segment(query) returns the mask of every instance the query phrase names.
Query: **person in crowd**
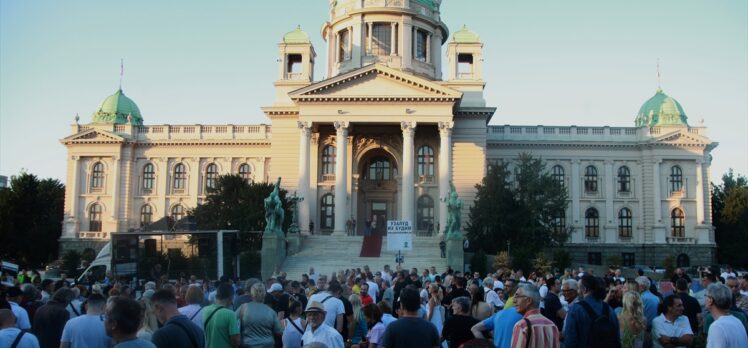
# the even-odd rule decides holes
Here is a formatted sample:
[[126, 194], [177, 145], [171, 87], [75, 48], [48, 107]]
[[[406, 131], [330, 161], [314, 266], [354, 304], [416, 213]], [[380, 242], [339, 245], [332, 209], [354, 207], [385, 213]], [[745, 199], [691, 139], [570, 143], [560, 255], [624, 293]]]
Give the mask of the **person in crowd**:
[[392, 314], [392, 309], [389, 302], [388, 302], [384, 300], [379, 302], [378, 301], [377, 305], [379, 309], [382, 313], [382, 317], [381, 319], [385, 327], [385, 328], [391, 323], [397, 320]]
[[56, 291], [48, 302], [37, 310], [32, 327], [32, 333], [39, 339], [40, 347], [45, 348], [55, 348], [59, 347], [62, 334], [65, 325], [69, 318], [69, 314], [66, 309], [74, 295], [73, 291], [67, 288], [61, 288]]
[[443, 294], [441, 289], [435, 284], [431, 284], [428, 289], [428, 293], [427, 314], [427, 320], [435, 326], [440, 338], [442, 331], [443, 327], [445, 318], [445, 310], [441, 304], [443, 300]]
[[523, 320], [519, 320], [513, 327], [512, 336], [511, 347], [516, 348], [532, 347], [537, 348], [560, 348], [560, 337], [558, 328], [555, 324], [540, 313], [539, 307], [541, 299], [538, 287], [531, 284], [520, 284], [515, 294], [515, 305], [519, 314], [523, 315]]
[[[277, 312], [266, 303], [262, 303], [266, 293], [265, 286], [262, 282], [257, 282], [249, 289], [252, 302], [243, 304], [235, 311], [240, 323], [241, 344], [247, 346], [267, 348], [274, 348], [277, 339], [281, 339], [282, 329], [279, 319], [283, 312]], [[279, 285], [281, 284], [276, 283], [272, 286]]]
[[37, 309], [43, 305], [44, 303], [39, 300], [39, 292], [33, 284], [26, 283], [21, 286], [21, 292], [22, 292], [19, 305], [28, 312], [28, 316], [29, 324], [33, 321], [33, 317]]
[[16, 317], [11, 309], [4, 308], [0, 310], [0, 347], [11, 347], [15, 344], [16, 348], [40, 348], [39, 343], [36, 337], [32, 334], [18, 328], [16, 322]]
[[566, 312], [561, 304], [559, 296], [560, 284], [559, 280], [554, 277], [547, 277], [545, 284], [548, 286], [548, 291], [544, 300], [544, 306], [541, 310], [541, 314], [556, 324], [559, 331], [563, 329], [563, 321], [566, 315]]
[[41, 301], [44, 303], [48, 302], [54, 292], [54, 280], [48, 278], [43, 280], [42, 279], [41, 288]]
[[740, 291], [738, 279], [735, 277], [728, 276], [725, 281], [725, 285], [732, 291], [733, 297], [734, 306], [748, 315], [748, 296], [742, 295]]
[[143, 311], [141, 305], [136, 301], [124, 296], [118, 296], [110, 299], [107, 305], [105, 313], [106, 318], [104, 324], [106, 333], [114, 342], [114, 348], [155, 348], [155, 345], [149, 341], [136, 337], [137, 333], [143, 319]]
[[143, 320], [140, 328], [137, 333], [137, 337], [145, 339], [150, 341], [154, 332], [158, 329], [158, 320], [156, 316], [154, 307], [151, 301], [151, 297], [155, 292], [155, 290], [145, 290], [142, 300], [138, 301], [143, 309]]
[[441, 337], [443, 341], [446, 340], [450, 348], [457, 348], [463, 343], [475, 338], [471, 330], [479, 321], [470, 315], [471, 301], [466, 297], [459, 297], [452, 300], [452, 304], [451, 304], [453, 315], [445, 322]]
[[[70, 319], [76, 318], [82, 314], [82, 301], [79, 299], [81, 295], [81, 290], [78, 286], [69, 288], [73, 291], [73, 298], [66, 308], [69, 314]], [[85, 287], [83, 287], [83, 288], [85, 292]]]
[[[338, 298], [342, 290], [341, 286], [334, 281], [327, 290], [320, 288], [321, 291], [309, 297], [309, 303], [314, 302], [321, 303], [325, 308], [325, 324], [337, 330], [342, 336], [343, 328], [343, 323], [345, 319], [346, 309], [342, 300]], [[308, 309], [310, 304], [308, 304], [306, 309]]]
[[688, 318], [692, 332], [697, 333], [701, 315], [701, 307], [696, 299], [689, 295], [688, 290], [688, 284], [686, 279], [682, 278], [677, 280], [675, 284], [676, 294], [682, 301], [684, 308], [684, 315]]
[[269, 288], [264, 296], [264, 303], [274, 310], [280, 318], [285, 318], [288, 312], [289, 294], [285, 293], [283, 289], [283, 285], [279, 283], [273, 283]]
[[483, 280], [483, 288], [485, 296], [484, 301], [490, 305], [492, 309], [492, 313], [502, 309], [504, 305], [503, 301], [499, 298], [498, 294], [494, 290], [494, 282], [493, 278], [489, 276]]
[[440, 346], [440, 336], [435, 326], [431, 323], [418, 317], [418, 313], [420, 298], [417, 288], [409, 287], [403, 288], [400, 292], [400, 299], [399, 304], [400, 314], [400, 318], [388, 325], [381, 342], [380, 347], [393, 348], [415, 348], [428, 347], [432, 348]]
[[27, 330], [31, 329], [31, 320], [30, 322], [29, 314], [26, 309], [19, 305], [22, 298], [22, 292], [20, 288], [16, 286], [13, 286], [8, 289], [6, 294], [7, 300], [16, 319], [15, 318], [16, 328], [23, 330]]
[[504, 309], [510, 308], [514, 306], [514, 294], [516, 290], [517, 281], [513, 278], [508, 278], [504, 280], [504, 292], [505, 300]]
[[207, 306], [202, 310], [204, 330], [206, 341], [206, 346], [210, 348], [221, 348], [228, 347], [237, 348], [240, 344], [240, 330], [236, 314], [231, 310], [234, 292], [233, 287], [228, 283], [222, 283], [217, 287], [215, 298], [215, 303]]
[[369, 286], [368, 284], [364, 282], [360, 287], [359, 295], [361, 304], [365, 306], [366, 305], [374, 303], [374, 299], [369, 293]]
[[292, 299], [289, 305], [289, 316], [281, 321], [281, 325], [283, 328], [282, 340], [283, 348], [301, 348], [303, 334], [306, 327], [306, 321], [300, 317], [304, 308], [302, 303]]
[[493, 314], [493, 307], [484, 301], [485, 296], [484, 292], [483, 287], [476, 284], [471, 284], [468, 289], [471, 297], [470, 315], [474, 318], [479, 321], [484, 320], [489, 317]]
[[603, 329], [609, 329], [604, 332], [606, 341], [600, 342], [594, 342], [600, 344], [607, 344], [612, 347], [616, 346], [620, 346], [620, 339], [619, 324], [614, 312], [607, 304], [602, 301], [605, 294], [605, 287], [602, 279], [593, 276], [589, 274], [585, 274], [579, 281], [579, 292], [582, 298], [576, 305], [570, 307], [565, 321], [564, 334], [564, 347], [570, 348], [575, 347], [585, 347], [589, 346], [591, 336], [595, 335], [595, 339], [600, 339], [601, 333], [593, 330], [593, 326], [596, 328], [602, 326], [597, 324], [597, 317], [607, 318], [607, 325]]
[[[295, 301], [299, 302], [302, 306], [302, 310], [307, 306], [308, 300], [305, 294], [304, 290], [301, 285], [298, 281], [292, 281], [290, 284], [291, 291], [289, 295]], [[251, 286], [251, 285], [246, 287], [248, 290]]]
[[681, 299], [676, 295], [668, 295], [663, 301], [659, 309], [660, 315], [653, 320], [652, 325], [652, 338], [654, 347], [658, 348], [665, 347], [685, 347], [690, 345], [693, 340], [693, 333], [687, 317], [683, 315], [684, 306]]
[[640, 276], [635, 279], [639, 286], [639, 290], [644, 307], [644, 313], [647, 320], [647, 325], [649, 329], [652, 324], [652, 320], [657, 316], [658, 308], [660, 304], [660, 298], [658, 297], [650, 291], [651, 282], [649, 278], [645, 276]]
[[720, 274], [720, 278], [723, 280], [726, 280], [731, 277], [736, 278], [737, 278], [737, 274], [735, 273], [733, 268], [731, 265], [727, 265], [726, 267], [726, 271], [725, 271]]
[[366, 321], [368, 327], [371, 327], [367, 332], [365, 340], [358, 345], [361, 348], [377, 348], [382, 342], [382, 340], [386, 327], [382, 320], [382, 313], [377, 305], [373, 304], [370, 304], [363, 307], [361, 311]]
[[562, 282], [561, 293], [562, 304], [564, 305], [565, 312], [568, 313], [571, 308], [577, 303], [579, 302], [578, 281], [572, 278], [568, 278]]
[[475, 325], [470, 329], [476, 339], [485, 339], [483, 332], [488, 331], [493, 331], [493, 342], [495, 347], [500, 348], [509, 348], [511, 345], [512, 334], [514, 326], [518, 321], [522, 320], [522, 315], [518, 313], [516, 307], [509, 307], [511, 308], [506, 308], [496, 313], [491, 317]]
[[342, 335], [334, 328], [326, 324], [326, 312], [325, 307], [322, 303], [312, 299], [311, 298], [306, 310], [306, 315], [308, 324], [302, 337], [302, 341], [305, 346], [310, 344], [317, 343], [324, 344], [325, 347], [330, 348], [341, 348], [345, 347]]
[[152, 338], [152, 342], [157, 348], [180, 347], [203, 348], [205, 345], [205, 338], [202, 328], [197, 325], [184, 315], [179, 312], [176, 297], [172, 291], [163, 288], [155, 292], [151, 299], [157, 319], [163, 326], [154, 332]]
[[628, 291], [624, 293], [621, 310], [618, 316], [622, 348], [636, 348], [644, 346], [646, 335], [646, 318], [643, 312], [643, 304], [641, 301], [639, 293], [635, 291]]
[[204, 300], [204, 294], [201, 287], [196, 285], [189, 285], [185, 297], [187, 305], [178, 309], [181, 314], [184, 315], [194, 323], [202, 330], [204, 330], [203, 325], [203, 319], [202, 312], [203, 308], [202, 304]]
[[680, 267], [679, 267], [675, 269], [675, 273], [671, 278], [671, 282], [675, 285], [679, 279], [683, 279], [687, 282], [687, 286], [689, 289], [692, 281], [691, 278], [687, 275], [684, 268]]
[[110, 347], [111, 339], [107, 336], [104, 324], [104, 311], [106, 304], [106, 299], [103, 295], [97, 294], [91, 294], [87, 300], [85, 306], [85, 314], [69, 320], [64, 326], [60, 343], [60, 348], [83, 348], [87, 347], [94, 348], [106, 348]]
[[[348, 333], [346, 343], [354, 344], [358, 344], [365, 339], [367, 332], [367, 323], [363, 313], [361, 310], [363, 306], [362, 303], [362, 299], [361, 295], [351, 294], [348, 299], [351, 305], [352, 311], [351, 319], [348, 323]], [[363, 288], [366, 286], [362, 286], [361, 294], [363, 294]], [[366, 293], [367, 297], [368, 293]]]
[[748, 347], [748, 336], [744, 327], [739, 320], [734, 317], [729, 310], [732, 305], [732, 295], [730, 289], [721, 284], [711, 284], [706, 290], [705, 303], [705, 307], [715, 319], [711, 326], [708, 328], [707, 343], [707, 347], [733, 348], [744, 347]]

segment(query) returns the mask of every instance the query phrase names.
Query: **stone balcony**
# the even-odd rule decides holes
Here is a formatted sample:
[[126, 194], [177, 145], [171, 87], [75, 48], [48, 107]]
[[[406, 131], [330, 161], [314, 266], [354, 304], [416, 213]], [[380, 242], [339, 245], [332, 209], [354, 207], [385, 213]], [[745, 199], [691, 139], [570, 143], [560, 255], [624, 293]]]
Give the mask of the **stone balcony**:
[[73, 133], [94, 129], [111, 132], [127, 138], [143, 141], [174, 140], [230, 140], [234, 139], [249, 140], [268, 140], [272, 137], [271, 126], [263, 124], [255, 125], [233, 125], [229, 124], [219, 125], [157, 125], [137, 126], [126, 124], [119, 124], [115, 125], [107, 124], [89, 124], [87, 125], [73, 125]]

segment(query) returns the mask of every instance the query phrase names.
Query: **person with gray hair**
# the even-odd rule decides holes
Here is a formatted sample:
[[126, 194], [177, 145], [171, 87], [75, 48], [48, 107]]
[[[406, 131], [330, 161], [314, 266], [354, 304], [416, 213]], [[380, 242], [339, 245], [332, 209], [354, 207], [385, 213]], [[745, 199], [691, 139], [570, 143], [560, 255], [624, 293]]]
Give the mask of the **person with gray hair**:
[[[257, 347], [264, 347], [271, 348], [275, 346], [275, 339], [280, 340], [283, 330], [280, 324], [279, 315], [268, 305], [263, 303], [266, 291], [265, 286], [262, 282], [257, 282], [251, 286], [250, 291], [252, 302], [242, 304], [236, 311], [240, 324], [242, 345]], [[276, 283], [275, 285], [281, 286]]]
[[574, 279], [570, 278], [562, 281], [561, 292], [561, 297], [564, 301], [562, 303], [566, 312], [570, 311], [572, 306], [579, 301], [578, 290], [578, 282]]
[[514, 297], [518, 313], [523, 315], [523, 320], [518, 321], [514, 326], [512, 334], [512, 347], [534, 347], [539, 348], [552, 347], [556, 348], [560, 346], [560, 336], [559, 331], [555, 324], [540, 313], [539, 309], [541, 298], [538, 287], [528, 283], [524, 283], [519, 285]]
[[503, 308], [504, 304], [499, 297], [497, 293], [493, 290], [494, 284], [493, 278], [489, 276], [484, 279], [483, 283], [485, 298], [484, 297], [485, 302], [489, 304], [492, 308], [494, 312]]
[[447, 341], [450, 348], [457, 348], [463, 343], [475, 338], [470, 329], [480, 321], [470, 316], [471, 301], [468, 297], [462, 296], [453, 299], [450, 304], [453, 314], [445, 323], [442, 330], [441, 341]]
[[655, 295], [650, 291], [651, 283], [650, 279], [645, 276], [640, 276], [634, 279], [639, 286], [639, 291], [641, 295], [641, 299], [644, 305], [644, 313], [647, 320], [647, 327], [651, 329], [652, 320], [657, 317], [658, 313], [658, 308], [660, 304], [660, 298]]
[[707, 347], [725, 347], [729, 348], [736, 347], [748, 347], [748, 338], [744, 325], [731, 313], [732, 301], [732, 294], [729, 288], [722, 284], [716, 283], [711, 285], [706, 289], [705, 300], [705, 307], [714, 318], [714, 322], [707, 328]]

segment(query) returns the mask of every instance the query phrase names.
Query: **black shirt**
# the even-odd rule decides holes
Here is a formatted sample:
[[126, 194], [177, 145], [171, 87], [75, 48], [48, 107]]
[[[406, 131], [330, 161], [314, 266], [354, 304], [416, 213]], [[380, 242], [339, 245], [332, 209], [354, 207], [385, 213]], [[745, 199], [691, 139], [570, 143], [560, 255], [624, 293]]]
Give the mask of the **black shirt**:
[[480, 321], [470, 316], [462, 315], [454, 315], [444, 323], [442, 334], [442, 337], [449, 342], [449, 348], [457, 348], [461, 344], [475, 338], [471, 331], [472, 327]]
[[[349, 338], [348, 336], [348, 325], [349, 327], [348, 318], [353, 315], [353, 308], [351, 302], [344, 296], [340, 296], [339, 298], [343, 303], [345, 312], [343, 320], [343, 331], [342, 335], [345, 342]], [[355, 322], [355, 317], [354, 320]]]
[[701, 313], [701, 308], [697, 300], [691, 296], [686, 293], [679, 292], [677, 295], [683, 301], [684, 310], [683, 314], [688, 318], [693, 332], [696, 333], [698, 328], [698, 323], [697, 314]]
[[[152, 343], [159, 348], [180, 347], [189, 348], [203, 348], [205, 345], [205, 338], [202, 329], [195, 324], [184, 315], [177, 315], [168, 320], [163, 327], [154, 332], [152, 338]], [[198, 346], [194, 347], [193, 342]]]
[[388, 348], [427, 348], [438, 347], [440, 344], [440, 338], [436, 327], [431, 323], [421, 318], [407, 317], [401, 317], [401, 318], [389, 324], [386, 329], [381, 342], [380, 346]]
[[35, 314], [31, 332], [37, 337], [41, 348], [58, 348], [60, 344], [63, 329], [69, 318], [69, 314], [66, 308], [66, 304], [53, 301], [49, 301], [48, 303], [40, 307]]
[[559, 318], [557, 314], [558, 310], [562, 309], [562, 305], [558, 296], [553, 293], [549, 291], [546, 296], [544, 302], [544, 307], [541, 312], [543, 316], [544, 316], [553, 322], [557, 327], [560, 332], [563, 328], [563, 318]]
[[289, 296], [287, 293], [283, 293], [278, 299], [271, 294], [267, 292], [263, 303], [269, 306], [277, 313], [284, 311], [284, 317], [288, 317], [289, 315], [288, 307], [289, 303]]
[[672, 281], [674, 288], [676, 285], [676, 283], [678, 279], [685, 279], [687, 283], [691, 283], [692, 281], [690, 277], [686, 274], [684, 273], [682, 277], [681, 277], [676, 274], [671, 278], [671, 283]]

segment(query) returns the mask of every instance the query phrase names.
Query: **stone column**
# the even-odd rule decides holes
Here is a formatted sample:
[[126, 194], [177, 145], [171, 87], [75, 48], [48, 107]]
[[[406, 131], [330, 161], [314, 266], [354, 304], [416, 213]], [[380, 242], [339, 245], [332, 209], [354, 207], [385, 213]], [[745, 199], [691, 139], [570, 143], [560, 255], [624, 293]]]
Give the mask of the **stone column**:
[[114, 156], [112, 169], [113, 173], [112, 192], [112, 204], [111, 217], [115, 222], [115, 231], [117, 231], [118, 215], [119, 204], [120, 196], [120, 191], [119, 187], [120, 183], [120, 163], [121, 159], [120, 156]]
[[364, 50], [365, 53], [364, 56], [370, 55], [371, 50], [372, 46], [373, 28], [373, 23], [371, 22], [367, 22], [367, 34], [366, 32], [367, 41], [366, 46]]
[[335, 183], [335, 192], [334, 203], [335, 217], [333, 235], [345, 235], [345, 226], [348, 215], [346, 210], [347, 202], [347, 179], [346, 175], [347, 171], [347, 144], [349, 122], [343, 121], [337, 121], [333, 124], [336, 129], [336, 146]]
[[440, 238], [443, 237], [443, 230], [446, 226], [447, 216], [447, 208], [446, 203], [441, 201], [442, 198], [446, 198], [449, 194], [450, 188], [449, 182], [452, 180], [451, 169], [452, 163], [451, 159], [452, 145], [451, 135], [454, 124], [454, 122], [439, 122], [438, 126], [440, 135], [439, 172], [439, 228], [437, 236]]
[[570, 180], [571, 184], [572, 210], [572, 232], [571, 241], [574, 243], [579, 243], [584, 241], [584, 234], [576, 227], [582, 226], [580, 212], [580, 161], [574, 158], [571, 162], [571, 176]]
[[403, 137], [403, 148], [402, 152], [403, 156], [401, 173], [402, 177], [402, 191], [401, 214], [401, 220], [411, 221], [411, 225], [415, 223], [414, 214], [414, 137], [416, 122], [408, 122], [402, 121], [401, 126]]
[[392, 22], [391, 25], [391, 41], [390, 54], [392, 55], [396, 55], [396, 44], [397, 40], [396, 31], [396, 22]]
[[655, 159], [652, 164], [653, 166], [653, 195], [652, 197], [654, 205], [654, 235], [656, 243], [666, 243], [666, 235], [664, 226], [662, 223], [662, 201], [661, 196], [662, 194], [660, 184], [661, 184], [660, 169], [661, 159]]
[[605, 160], [604, 164], [605, 176], [605, 220], [605, 243], [616, 243], [617, 239], [617, 216], [614, 211], [613, 201], [615, 189], [615, 184], [613, 172], [613, 160]]
[[705, 223], [704, 214], [705, 209], [704, 198], [704, 193], [703, 172], [703, 168], [702, 161], [700, 160], [696, 162], [696, 192], [697, 220], [696, 225], [702, 225]]
[[425, 59], [426, 63], [431, 63], [431, 39], [432, 35], [429, 33], [427, 36], [425, 45], [426, 45], [426, 55]]
[[301, 234], [305, 235], [309, 235], [309, 208], [310, 158], [310, 151], [311, 129], [309, 123], [299, 121], [297, 124], [300, 130], [299, 162], [299, 166], [297, 190], [299, 196], [304, 199], [296, 204], [298, 204], [298, 221]]
[[69, 213], [65, 221], [63, 234], [62, 238], [77, 238], [79, 230], [78, 227], [78, 203], [80, 195], [79, 173], [80, 167], [80, 156], [72, 156], [72, 161], [73, 171], [69, 189], [67, 190], [66, 195], [69, 195]]

